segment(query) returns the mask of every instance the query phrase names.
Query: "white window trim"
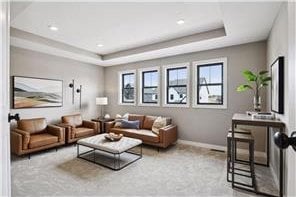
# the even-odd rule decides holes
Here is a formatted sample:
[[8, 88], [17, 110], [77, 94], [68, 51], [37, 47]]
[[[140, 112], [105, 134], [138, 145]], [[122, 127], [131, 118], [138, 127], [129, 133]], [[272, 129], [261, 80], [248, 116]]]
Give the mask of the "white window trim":
[[[160, 85], [161, 77], [160, 79], [161, 74], [160, 71], [160, 67], [158, 66], [156, 67], [150, 67], [146, 68], [138, 69], [138, 80], [139, 84], [138, 99], [138, 106], [156, 106], [156, 107], [160, 106], [160, 99], [161, 101], [160, 92]], [[157, 70], [158, 74], [158, 81], [157, 85], [158, 87], [157, 95], [158, 93], [157, 103], [143, 103], [142, 100], [142, 86], [143, 88], [142, 79], [142, 73], [148, 71], [154, 71], [152, 70]]]
[[[162, 75], [163, 75], [162, 79], [163, 86], [162, 91], [163, 99], [162, 106], [165, 107], [180, 107], [189, 108], [190, 106], [190, 70], [191, 72], [190, 68], [190, 64], [189, 62], [185, 62], [185, 63], [172, 64], [168, 65], [164, 65], [162, 68]], [[167, 86], [167, 69], [173, 68], [177, 68], [180, 67], [187, 67], [187, 88], [187, 100], [186, 104], [168, 104], [167, 101], [167, 90], [166, 92]]]
[[[192, 107], [195, 108], [200, 108], [219, 109], [227, 109], [228, 94], [227, 89], [228, 84], [227, 83], [227, 58], [225, 57], [221, 57], [223, 58], [211, 59], [209, 60], [195, 61], [192, 63], [193, 69], [193, 77], [194, 81], [193, 88], [192, 93], [193, 91]], [[197, 65], [200, 65], [217, 63], [222, 61], [223, 65], [223, 105], [198, 105], [197, 102]]]
[[[118, 74], [118, 104], [121, 105], [136, 106], [137, 97], [136, 99], [137, 86], [136, 83], [137, 85], [137, 77], [136, 70], [128, 70], [124, 71], [119, 71]], [[122, 89], [121, 91], [122, 85], [122, 76], [123, 74], [127, 74], [128, 73], [133, 73], [134, 75], [134, 87], [135, 85], [134, 90], [134, 102], [132, 103], [123, 103], [122, 100]]]

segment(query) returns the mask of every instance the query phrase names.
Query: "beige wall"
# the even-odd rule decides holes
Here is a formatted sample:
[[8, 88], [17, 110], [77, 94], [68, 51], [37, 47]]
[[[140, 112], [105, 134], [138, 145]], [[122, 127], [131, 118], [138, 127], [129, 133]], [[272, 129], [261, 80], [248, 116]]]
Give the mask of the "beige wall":
[[[83, 113], [84, 118], [90, 119], [98, 116], [98, 109], [95, 103], [95, 98], [103, 94], [104, 88], [104, 69], [98, 66], [79, 62], [63, 58], [40, 53], [14, 47], [11, 47], [11, 76], [17, 75], [20, 76], [25, 76], [45, 78], [58, 79], [63, 80], [63, 107], [44, 108], [24, 109], [11, 109], [11, 113], [20, 113], [21, 118], [46, 117], [49, 122], [55, 122], [59, 121], [62, 115], [79, 112]], [[72, 79], [75, 79], [76, 86], [75, 90], [81, 83], [82, 87], [82, 110], [79, 109], [79, 94], [75, 93], [75, 104], [72, 106], [72, 91], [68, 86]]]
[[[266, 68], [266, 42], [257, 42], [253, 43], [212, 50], [206, 51], [152, 60], [110, 67], [105, 67], [105, 95], [109, 97], [110, 102], [105, 111], [113, 116], [118, 113], [121, 114], [128, 112], [133, 113], [168, 116], [172, 117], [175, 124], [178, 125], [179, 139], [192, 141], [202, 143], [225, 146], [226, 142], [226, 138], [227, 131], [231, 124], [231, 120], [233, 113], [239, 112], [244, 113], [248, 110], [252, 110], [252, 96], [251, 92], [241, 93], [237, 93], [235, 89], [239, 84], [244, 82], [241, 72], [245, 69], [250, 69], [254, 71], [262, 70]], [[228, 107], [226, 110], [216, 109], [206, 109], [180, 108], [156, 107], [149, 107], [127, 106], [118, 105], [118, 71], [148, 67], [158, 66], [176, 63], [189, 62], [198, 60], [215, 59], [213, 58], [228, 57]], [[265, 132], [256, 132], [256, 139], [259, 139], [255, 149], [262, 151], [265, 147], [264, 138]], [[193, 81], [192, 76], [190, 81]]]
[[[295, 68], [295, 6], [296, 2], [289, 2], [289, 4], [284, 2], [275, 21], [267, 42], [267, 61], [268, 69], [270, 69], [270, 66], [275, 59], [279, 56], [284, 56], [285, 60], [284, 65], [285, 73], [284, 77], [285, 77], [284, 85], [285, 84], [284, 114], [276, 116], [286, 123], [286, 131], [288, 136], [295, 128], [295, 88], [296, 82], [295, 77], [296, 75]], [[285, 152], [286, 156], [285, 163], [285, 194], [289, 196], [296, 196], [296, 192], [295, 187], [296, 183], [295, 178], [296, 173], [295, 168], [295, 162], [296, 158], [294, 150], [290, 146]], [[278, 175], [278, 148], [272, 144], [271, 153], [271, 157], [272, 167]], [[268, 102], [267, 106], [270, 110], [270, 94], [268, 94]]]

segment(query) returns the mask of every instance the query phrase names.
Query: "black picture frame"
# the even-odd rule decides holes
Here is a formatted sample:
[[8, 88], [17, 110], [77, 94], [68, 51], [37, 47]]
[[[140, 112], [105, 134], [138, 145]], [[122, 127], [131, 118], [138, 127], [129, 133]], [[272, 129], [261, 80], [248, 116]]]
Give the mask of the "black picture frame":
[[[23, 76], [12, 76], [12, 108], [15, 109], [41, 108], [63, 107], [63, 80], [55, 79], [43, 78]], [[56, 91], [54, 90], [46, 91], [46, 87], [43, 91], [34, 91], [35, 87], [31, 87], [32, 85], [33, 84], [42, 88], [46, 83], [57, 87], [57, 93], [52, 93]], [[23, 88], [22, 90], [20, 87], [20, 82], [25, 83], [29, 83], [30, 85], [26, 84], [22, 84]], [[22, 98], [24, 99], [25, 103], [20, 103]], [[28, 102], [28, 98], [32, 100], [32, 102]], [[23, 90], [27, 87], [27, 94], [25, 90]], [[31, 88], [32, 92], [28, 91]], [[53, 87], [49, 87], [52, 89]]]
[[271, 111], [280, 114], [284, 114], [284, 57], [282, 56], [280, 56], [272, 63], [271, 68], [271, 78], [272, 76], [271, 85]]

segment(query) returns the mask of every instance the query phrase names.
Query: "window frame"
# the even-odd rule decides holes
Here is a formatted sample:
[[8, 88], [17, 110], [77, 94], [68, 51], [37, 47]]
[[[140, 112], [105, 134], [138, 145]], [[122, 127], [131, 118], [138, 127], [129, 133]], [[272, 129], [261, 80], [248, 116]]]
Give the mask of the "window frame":
[[[160, 102], [161, 98], [160, 93], [160, 67], [158, 66], [156, 67], [150, 67], [146, 68], [138, 69], [139, 79], [139, 86], [138, 105], [141, 106], [160, 106]], [[155, 72], [155, 70], [158, 74], [158, 79], [157, 86], [149, 86], [145, 88], [151, 88], [156, 87], [157, 89], [157, 93], [158, 97], [157, 98], [157, 102], [143, 102], [144, 88], [144, 73]]]
[[[118, 104], [121, 105], [134, 105], [135, 107], [136, 103], [136, 98], [137, 100], [136, 95], [137, 88], [136, 77], [136, 71], [134, 70], [129, 70], [125, 71], [122, 71], [118, 73], [119, 77], [118, 75], [119, 82], [119, 86], [118, 86], [119, 88], [118, 93], [119, 91], [118, 98]], [[126, 88], [123, 88], [124, 82], [124, 75], [130, 75], [133, 74], [134, 76], [134, 101], [132, 102], [124, 102], [123, 94], [123, 90]]]
[[[192, 63], [193, 69], [194, 84], [193, 85], [193, 92], [192, 107], [195, 108], [202, 108], [223, 109], [227, 109], [227, 94], [228, 96], [227, 88], [228, 84], [227, 83], [227, 59], [228, 58], [224, 57], [222, 58], [212, 59], [199, 61], [195, 61]], [[222, 64], [222, 73], [221, 80], [222, 78], [222, 83], [213, 83], [209, 84], [210, 86], [221, 85], [221, 90], [222, 96], [221, 94], [222, 100], [222, 105], [221, 103], [215, 104], [217, 103], [199, 103], [199, 91], [197, 91], [200, 85], [199, 84], [199, 73], [200, 67], [204, 67], [209, 66], [216, 65], [218, 64]]]
[[[182, 107], [189, 108], [190, 104], [190, 63], [188, 62], [183, 62], [185, 63], [181, 63], [168, 65], [163, 66], [163, 77], [164, 75], [163, 84], [163, 107]], [[186, 68], [187, 70], [187, 80], [186, 85], [180, 85], [177, 87], [186, 87], [187, 93], [186, 104], [178, 103], [169, 103], [168, 100], [169, 96], [168, 93], [169, 87], [174, 87], [172, 86], [168, 86], [168, 82], [169, 78], [168, 73], [169, 70], [179, 69], [181, 68]], [[173, 86], [176, 87], [178, 86]]]

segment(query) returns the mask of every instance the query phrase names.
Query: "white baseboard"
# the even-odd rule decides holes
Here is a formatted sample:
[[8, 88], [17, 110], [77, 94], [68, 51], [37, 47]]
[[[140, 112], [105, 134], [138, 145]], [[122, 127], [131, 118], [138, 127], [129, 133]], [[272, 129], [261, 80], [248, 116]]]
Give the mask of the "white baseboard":
[[[189, 145], [199, 147], [210, 149], [212, 149], [222, 151], [227, 151], [226, 146], [215, 145], [211, 144], [197, 142], [185, 140], [180, 140], [180, 138], [177, 142], [181, 144]], [[257, 157], [266, 158], [266, 153], [264, 152], [259, 151], [255, 151], [255, 156]], [[237, 149], [237, 152], [241, 154], [248, 154], [248, 150], [246, 149]]]
[[215, 145], [204, 143], [197, 142], [193, 141], [181, 140], [179, 138], [177, 142], [181, 144], [189, 145], [199, 147], [210, 149], [213, 149], [222, 151], [226, 151], [226, 147], [224, 146]]

